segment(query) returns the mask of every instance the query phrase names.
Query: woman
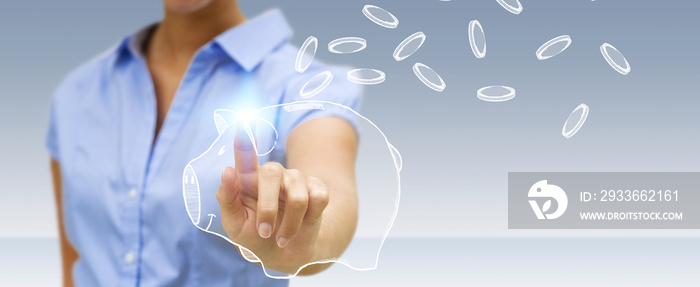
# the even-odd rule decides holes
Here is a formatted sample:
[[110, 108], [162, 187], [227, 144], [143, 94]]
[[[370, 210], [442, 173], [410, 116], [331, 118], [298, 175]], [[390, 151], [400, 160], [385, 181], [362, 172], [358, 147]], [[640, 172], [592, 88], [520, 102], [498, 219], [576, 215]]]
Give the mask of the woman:
[[[50, 153], [58, 211], [65, 286], [283, 286], [287, 281], [267, 278], [260, 266], [244, 260], [233, 244], [193, 227], [182, 200], [182, 169], [219, 136], [210, 115], [218, 108], [237, 110], [297, 101], [300, 86], [312, 75], [329, 69], [340, 75], [341, 71], [314, 63], [303, 75], [293, 69], [297, 49], [286, 43], [292, 33], [280, 12], [273, 11], [249, 20], [245, 19], [235, 0], [164, 0], [165, 15], [162, 21], [127, 37], [112, 50], [78, 68], [63, 81], [53, 97], [47, 145]], [[355, 120], [351, 115], [335, 111], [317, 110], [293, 115], [280, 114], [275, 125], [279, 133], [277, 148], [269, 155], [259, 157], [247, 137], [235, 135], [235, 166], [212, 172], [221, 174], [217, 194], [203, 192], [203, 200], [219, 203], [223, 228], [232, 241], [242, 244], [255, 253], [269, 270], [293, 274], [304, 264], [317, 260], [339, 257], [351, 241], [357, 222], [357, 199], [354, 174], [357, 140]], [[359, 106], [360, 90], [344, 81], [335, 81], [317, 97], [355, 108]], [[299, 274], [313, 274], [327, 268], [328, 263], [307, 266]], [[203, 186], [201, 190], [217, 190], [217, 186]]]

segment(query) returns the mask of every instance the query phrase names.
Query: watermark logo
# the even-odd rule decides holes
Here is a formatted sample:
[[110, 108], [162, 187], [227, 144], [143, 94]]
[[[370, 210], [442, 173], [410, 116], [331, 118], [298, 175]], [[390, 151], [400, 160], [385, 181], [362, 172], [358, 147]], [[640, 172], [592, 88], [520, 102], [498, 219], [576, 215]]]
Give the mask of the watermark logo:
[[700, 172], [508, 172], [508, 229], [700, 229], [700, 213], [696, 212], [700, 203]]
[[[561, 216], [566, 211], [568, 204], [568, 199], [566, 193], [559, 186], [548, 184], [546, 180], [540, 180], [531, 187], [528, 193], [529, 202], [538, 219], [555, 219]], [[536, 199], [540, 199], [542, 198], [549, 198], [540, 207], [538, 204]], [[549, 212], [552, 206], [552, 200], [556, 201], [556, 210]]]

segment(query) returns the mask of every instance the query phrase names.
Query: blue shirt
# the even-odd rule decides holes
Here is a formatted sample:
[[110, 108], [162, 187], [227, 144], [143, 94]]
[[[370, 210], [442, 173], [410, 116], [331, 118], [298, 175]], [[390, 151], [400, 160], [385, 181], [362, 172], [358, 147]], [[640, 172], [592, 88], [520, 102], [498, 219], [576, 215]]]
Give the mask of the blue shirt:
[[[218, 133], [212, 114], [220, 108], [236, 110], [274, 105], [300, 100], [299, 89], [307, 80], [323, 71], [330, 70], [334, 76], [332, 83], [312, 100], [332, 101], [357, 110], [362, 89], [344, 79], [347, 69], [326, 66], [315, 61], [304, 74], [294, 71], [294, 63], [298, 49], [287, 44], [292, 31], [279, 11], [271, 11], [223, 33], [197, 51], [179, 87], [157, 138], [155, 132], [157, 111], [154, 90], [141, 47], [149, 28], [127, 37], [113, 49], [73, 71], [59, 86], [52, 100], [47, 145], [50, 155], [60, 163], [62, 174], [63, 217], [67, 238], [81, 256], [71, 271], [77, 286], [286, 286], [288, 281], [267, 278], [259, 265], [244, 260], [234, 246], [218, 237], [199, 230], [190, 219], [183, 200], [183, 171], [188, 162], [202, 153], [217, 139]], [[275, 151], [260, 158], [261, 164], [266, 161], [284, 161], [284, 141], [294, 127], [310, 119], [325, 116], [337, 116], [354, 123], [354, 115], [338, 110], [309, 110], [308, 112], [280, 115], [275, 124], [279, 136]], [[214, 182], [200, 188], [215, 191], [219, 183]], [[215, 193], [203, 194], [204, 200], [215, 202]], [[219, 177], [223, 170], [204, 171]]]

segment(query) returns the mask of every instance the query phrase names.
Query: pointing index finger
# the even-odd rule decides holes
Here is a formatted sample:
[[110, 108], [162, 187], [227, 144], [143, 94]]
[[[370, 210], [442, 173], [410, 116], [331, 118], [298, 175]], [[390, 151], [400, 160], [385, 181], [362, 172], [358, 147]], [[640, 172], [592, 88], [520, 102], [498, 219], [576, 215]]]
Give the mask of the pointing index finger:
[[235, 168], [240, 173], [247, 173], [256, 172], [259, 166], [257, 152], [257, 144], [253, 130], [251, 127], [249, 119], [240, 119], [236, 126], [236, 133], [234, 139], [234, 146]]

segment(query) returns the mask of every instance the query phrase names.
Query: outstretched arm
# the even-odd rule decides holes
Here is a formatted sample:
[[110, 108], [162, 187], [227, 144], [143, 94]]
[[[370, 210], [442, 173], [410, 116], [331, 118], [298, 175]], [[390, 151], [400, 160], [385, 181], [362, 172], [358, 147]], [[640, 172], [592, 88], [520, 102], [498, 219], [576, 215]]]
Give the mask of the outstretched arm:
[[[353, 127], [347, 122], [339, 118], [329, 117], [310, 121], [298, 127], [290, 136], [287, 143], [287, 149], [288, 167], [298, 169], [311, 176], [318, 177], [326, 184], [330, 200], [323, 215], [323, 220], [319, 237], [319, 248], [323, 250], [325, 259], [339, 257], [351, 242], [356, 228], [358, 215], [358, 202], [355, 175], [355, 164], [358, 147], [358, 138]], [[330, 264], [308, 266], [304, 271], [312, 274], [327, 268]]]

